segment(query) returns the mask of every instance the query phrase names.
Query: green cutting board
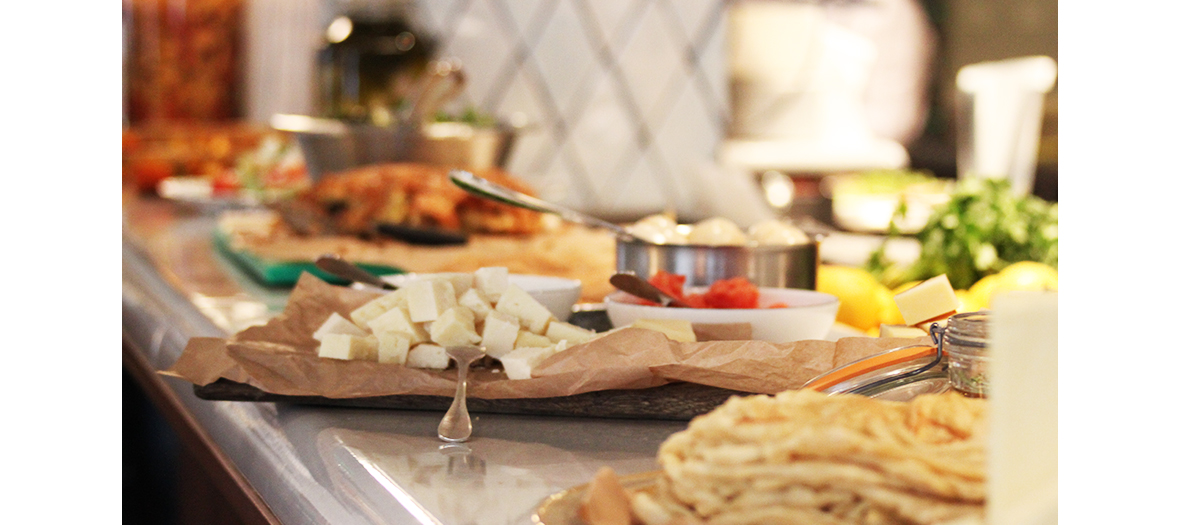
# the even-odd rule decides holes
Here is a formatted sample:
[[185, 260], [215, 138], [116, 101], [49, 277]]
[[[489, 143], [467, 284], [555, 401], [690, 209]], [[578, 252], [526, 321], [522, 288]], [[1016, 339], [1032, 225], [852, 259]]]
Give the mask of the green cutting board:
[[[226, 234], [221, 231], [215, 231], [213, 238], [216, 248], [249, 274], [254, 279], [265, 286], [293, 286], [303, 272], [308, 272], [325, 281], [334, 284], [345, 284], [349, 282], [322, 270], [309, 261], [280, 261], [264, 258], [252, 252], [233, 249]], [[361, 263], [357, 265], [378, 276], [405, 273], [402, 269], [394, 267]]]

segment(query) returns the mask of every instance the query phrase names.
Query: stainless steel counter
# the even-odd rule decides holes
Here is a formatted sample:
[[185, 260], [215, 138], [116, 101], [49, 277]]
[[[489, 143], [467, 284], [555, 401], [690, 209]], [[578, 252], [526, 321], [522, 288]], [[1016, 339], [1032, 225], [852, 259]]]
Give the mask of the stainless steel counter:
[[168, 368], [177, 359], [191, 336], [224, 337], [247, 326], [265, 321], [282, 310], [287, 292], [259, 286], [212, 248], [213, 215], [176, 207], [173, 203], [130, 195], [124, 198], [123, 271], [122, 297], [125, 362], [142, 369], [141, 381], [162, 384], [162, 396], [171, 400], [172, 421], [184, 421], [210, 448], [220, 467], [253, 493], [248, 496], [270, 519], [289, 524], [346, 523], [352, 524], [411, 523], [459, 525], [530, 523], [531, 512], [547, 495], [587, 482], [598, 468], [607, 465], [624, 474], [656, 469], [656, 449], [668, 435], [685, 427], [683, 422], [534, 417], [474, 414], [475, 434], [465, 444], [445, 444], [434, 435], [442, 413], [313, 407], [271, 403], [208, 401], [195, 397], [191, 383], [153, 373]]

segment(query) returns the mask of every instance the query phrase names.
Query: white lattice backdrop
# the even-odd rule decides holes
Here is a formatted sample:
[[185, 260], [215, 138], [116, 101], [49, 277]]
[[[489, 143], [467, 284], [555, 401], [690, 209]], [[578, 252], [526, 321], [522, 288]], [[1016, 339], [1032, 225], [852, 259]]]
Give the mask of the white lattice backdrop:
[[470, 78], [465, 101], [503, 118], [522, 113], [534, 126], [520, 137], [508, 167], [537, 186], [543, 196], [605, 217], [626, 218], [674, 207], [686, 215], [696, 206], [699, 171], [711, 167], [728, 119], [725, 55], [725, 16], [723, 0], [426, 0], [418, 2], [418, 20], [441, 40], [441, 55], [460, 59]]

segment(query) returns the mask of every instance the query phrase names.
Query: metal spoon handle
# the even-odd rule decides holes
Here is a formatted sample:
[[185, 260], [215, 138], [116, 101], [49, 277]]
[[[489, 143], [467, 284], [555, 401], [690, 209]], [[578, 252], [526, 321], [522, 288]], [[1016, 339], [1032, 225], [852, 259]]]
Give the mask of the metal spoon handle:
[[628, 230], [616, 224], [567, 208], [537, 198], [494, 183], [463, 170], [452, 170], [449, 177], [453, 183], [472, 194], [511, 205], [535, 211], [557, 215], [568, 221], [594, 227], [604, 228], [627, 240], [634, 238]]
[[609, 282], [618, 289], [633, 295], [659, 304], [663, 306], [676, 307], [689, 307], [685, 303], [659, 289], [658, 287], [630, 272], [620, 272], [611, 276]]
[[392, 285], [373, 274], [356, 265], [345, 260], [334, 254], [323, 254], [315, 260], [316, 267], [326, 272], [351, 281], [363, 283], [385, 289], [395, 289]]
[[470, 362], [466, 362], [458, 363], [458, 379], [455, 397], [450, 407], [440, 422], [438, 429], [438, 438], [448, 442], [465, 442], [472, 434], [472, 424], [466, 404], [467, 372]]

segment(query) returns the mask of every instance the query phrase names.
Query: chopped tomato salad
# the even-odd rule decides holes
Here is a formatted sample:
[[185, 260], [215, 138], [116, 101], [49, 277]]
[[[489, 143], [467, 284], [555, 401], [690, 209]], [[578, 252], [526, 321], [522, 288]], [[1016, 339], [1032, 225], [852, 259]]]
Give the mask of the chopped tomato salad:
[[[684, 291], [686, 276], [674, 274], [661, 270], [648, 279], [650, 283], [661, 290], [694, 308], [705, 308], [752, 309], [759, 308], [759, 288], [743, 277], [738, 277], [716, 281], [703, 293], [691, 293], [686, 295]], [[766, 308], [782, 308], [787, 307], [786, 303], [776, 303]], [[655, 304], [644, 300], [645, 304], [654, 305]]]

